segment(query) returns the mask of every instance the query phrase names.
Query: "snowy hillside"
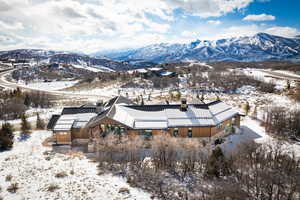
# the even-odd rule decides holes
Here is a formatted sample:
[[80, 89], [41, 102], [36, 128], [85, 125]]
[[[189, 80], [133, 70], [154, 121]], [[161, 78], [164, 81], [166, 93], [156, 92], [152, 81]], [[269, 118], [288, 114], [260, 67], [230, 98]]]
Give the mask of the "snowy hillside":
[[212, 41], [208, 40], [197, 40], [188, 44], [168, 44], [164, 43], [151, 45], [141, 48], [124, 52], [119, 52], [112, 54], [113, 53], [106, 55], [115, 59], [127, 60], [138, 59], [147, 60], [157, 62], [165, 62], [188, 61], [194, 60], [197, 61], [254, 61], [277, 60], [295, 60], [300, 57], [300, 44], [299, 40], [295, 39], [281, 37], [264, 33], [259, 33], [253, 36], [237, 37], [233, 38], [216, 40]]
[[119, 61], [115, 61], [110, 59], [106, 57], [94, 57], [76, 53], [56, 51], [45, 50], [35, 49], [18, 49], [20, 50], [4, 51], [0, 51], [0, 60], [8, 60], [21, 63], [31, 63], [32, 65], [47, 64], [55, 63], [59, 64], [63, 64], [81, 66], [89, 70], [102, 71], [107, 71], [124, 70], [133, 68], [135, 67], [130, 65], [130, 64]]
[[[10, 151], [0, 153], [0, 196], [6, 200], [19, 200], [26, 199], [30, 200], [41, 199], [75, 199], [79, 200], [88, 199], [103, 199], [107, 200], [118, 199], [137, 199], [141, 200], [150, 199], [150, 194], [144, 192], [140, 190], [130, 187], [123, 178], [118, 177], [107, 174], [99, 176], [97, 170], [97, 163], [92, 162], [79, 153], [71, 155], [57, 154], [50, 152], [51, 148], [43, 147], [42, 143], [51, 133], [47, 131], [35, 131], [27, 141], [20, 141], [16, 140], [14, 148]], [[16, 193], [8, 192], [7, 188], [16, 182], [18, 188]], [[130, 192], [120, 192], [120, 188], [126, 188]], [[58, 177], [58, 174], [63, 174], [64, 176]]]

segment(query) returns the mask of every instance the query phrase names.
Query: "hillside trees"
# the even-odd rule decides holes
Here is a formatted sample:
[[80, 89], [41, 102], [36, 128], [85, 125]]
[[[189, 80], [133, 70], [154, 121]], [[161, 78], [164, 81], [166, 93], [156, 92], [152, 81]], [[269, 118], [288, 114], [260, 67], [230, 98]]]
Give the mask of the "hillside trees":
[[13, 126], [9, 123], [4, 123], [3, 125], [2, 123], [2, 128], [0, 130], [0, 150], [8, 150], [12, 148], [13, 147], [14, 137], [13, 130]]
[[14, 89], [16, 90], [2, 92], [0, 95], [0, 119], [5, 120], [11, 120], [16, 119], [21, 117], [22, 113], [23, 113], [28, 109], [31, 107], [38, 108], [48, 108], [52, 106], [52, 101], [55, 100], [52, 96], [43, 92], [23, 92], [19, 89]]

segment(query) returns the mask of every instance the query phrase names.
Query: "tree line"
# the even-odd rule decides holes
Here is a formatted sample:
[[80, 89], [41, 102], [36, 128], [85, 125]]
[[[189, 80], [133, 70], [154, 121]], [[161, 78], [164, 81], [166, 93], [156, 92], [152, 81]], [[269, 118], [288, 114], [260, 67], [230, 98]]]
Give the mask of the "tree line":
[[19, 88], [18, 88], [11, 91], [5, 91], [0, 94], [0, 119], [3, 120], [11, 120], [21, 118], [22, 113], [23, 113], [28, 109], [31, 107], [36, 108], [48, 108], [52, 106], [53, 104], [54, 97], [46, 93], [38, 91], [34, 92], [24, 92]]
[[132, 186], [141, 188], [152, 193], [154, 198], [178, 200], [185, 199], [197, 200], [204, 199], [212, 200], [219, 199], [229, 200], [240, 199], [250, 200], [254, 199], [259, 200], [264, 199], [275, 200], [279, 199], [284, 200], [295, 200], [299, 198], [300, 192], [300, 161], [291, 152], [287, 152], [279, 143], [274, 146], [260, 145], [253, 143], [243, 144], [235, 155], [225, 155], [220, 145], [212, 149], [206, 143], [191, 139], [180, 140], [176, 138], [166, 135], [153, 136], [152, 140], [145, 140], [138, 136], [131, 138], [112, 134], [98, 141], [97, 152], [99, 174], [111, 172], [111, 173], [121, 175], [127, 178], [127, 182]]

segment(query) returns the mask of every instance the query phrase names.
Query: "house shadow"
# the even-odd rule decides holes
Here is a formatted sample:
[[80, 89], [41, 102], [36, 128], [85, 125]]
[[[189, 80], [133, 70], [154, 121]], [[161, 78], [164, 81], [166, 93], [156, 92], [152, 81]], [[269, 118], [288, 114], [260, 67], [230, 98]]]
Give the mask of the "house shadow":
[[230, 156], [238, 153], [245, 144], [249, 144], [253, 142], [256, 142], [254, 141], [263, 137], [250, 128], [246, 126], [241, 126], [240, 128], [240, 132], [225, 137], [225, 142], [222, 144], [220, 146], [226, 156]]
[[31, 137], [30, 134], [22, 134], [24, 135], [20, 135], [18, 138], [18, 140], [19, 142], [26, 141]]

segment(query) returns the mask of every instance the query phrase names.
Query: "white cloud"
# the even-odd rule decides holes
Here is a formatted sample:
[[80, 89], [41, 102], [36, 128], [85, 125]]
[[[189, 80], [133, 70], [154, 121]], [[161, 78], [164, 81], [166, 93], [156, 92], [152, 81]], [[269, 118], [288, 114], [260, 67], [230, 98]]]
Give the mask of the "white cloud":
[[[0, 35], [3, 35], [0, 40], [0, 49], [27, 48], [32, 48], [36, 47], [59, 50], [70, 50], [90, 52], [114, 48], [121, 48], [142, 46], [153, 43], [162, 42], [181, 42], [194, 39], [204, 35], [212, 37], [236, 35], [240, 33], [244, 34], [264, 31], [272, 31], [287, 35], [291, 35], [296, 32], [286, 27], [268, 27], [255, 25], [246, 27], [231, 27], [227, 30], [225, 30], [220, 20], [209, 20], [201, 24], [205, 26], [205, 29], [194, 30], [198, 27], [186, 27], [178, 25], [181, 29], [175, 30], [172, 24], [176, 23], [177, 17], [173, 11], [179, 9], [183, 11], [183, 16], [187, 16], [191, 15], [203, 18], [214, 17], [219, 17], [246, 8], [249, 4], [256, 0], [148, 0], [75, 0], [0, 0]], [[183, 20], [189, 20], [188, 16]], [[10, 41], [9, 45], [6, 41]]]
[[7, 23], [3, 21], [0, 21], [0, 30], [19, 30], [24, 29], [24, 28], [23, 24], [19, 22], [11, 23]]
[[276, 17], [272, 15], [265, 14], [261, 14], [257, 15], [251, 14], [253, 15], [248, 15], [242, 19], [245, 21], [271, 21], [276, 19]]
[[226, 38], [244, 36], [250, 36], [260, 32], [270, 33], [269, 34], [285, 37], [291, 37], [289, 38], [295, 37], [295, 36], [300, 34], [300, 33], [297, 29], [290, 27], [284, 27], [276, 26], [268, 27], [270, 26], [251, 24], [253, 25], [241, 26], [234, 26], [224, 29], [221, 33], [214, 35], [214, 39]]
[[295, 28], [290, 27], [286, 27], [274, 26], [276, 27], [271, 27], [264, 30], [264, 32], [271, 34], [278, 35], [280, 36], [292, 38], [300, 34], [300, 32]]
[[183, 31], [181, 34], [182, 36], [186, 38], [190, 38], [195, 39], [197, 37], [197, 33], [195, 32], [187, 31]]
[[208, 23], [215, 25], [220, 25], [221, 23], [221, 21], [219, 20], [209, 20]]
[[244, 8], [248, 6], [254, 0], [160, 0], [167, 3], [174, 8], [180, 8], [193, 15], [198, 16], [205, 18], [210, 17], [218, 17]]

